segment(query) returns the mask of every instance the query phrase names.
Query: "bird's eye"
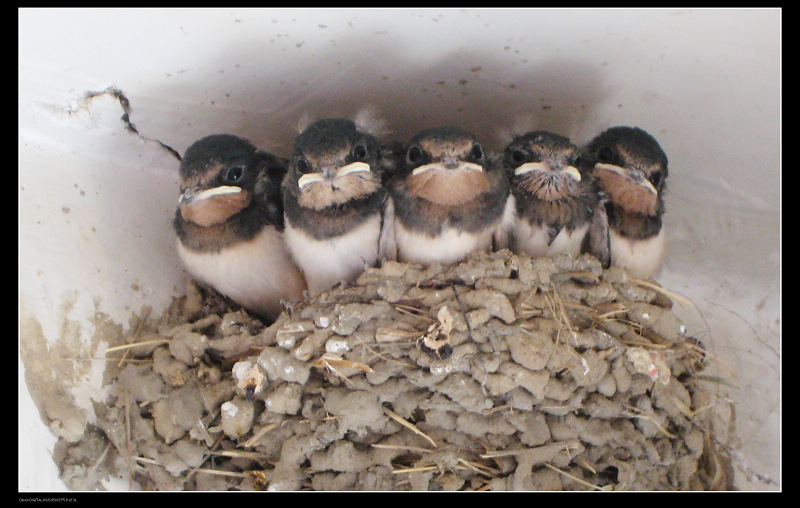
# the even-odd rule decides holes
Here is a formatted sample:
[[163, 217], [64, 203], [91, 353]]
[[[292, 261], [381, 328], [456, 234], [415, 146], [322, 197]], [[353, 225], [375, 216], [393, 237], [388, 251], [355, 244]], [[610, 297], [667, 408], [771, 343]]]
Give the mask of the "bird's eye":
[[417, 163], [421, 161], [423, 157], [423, 153], [420, 147], [416, 146], [411, 146], [407, 152], [407, 160], [411, 163]]
[[612, 150], [608, 147], [604, 146], [604, 147], [600, 148], [597, 155], [598, 159], [602, 162], [611, 162], [614, 157]]
[[235, 183], [239, 181], [243, 177], [244, 173], [244, 168], [241, 166], [233, 166], [226, 171], [224, 176], [224, 180], [228, 183]]
[[661, 172], [656, 172], [651, 175], [650, 175], [649, 179], [655, 188], [658, 189], [661, 183], [663, 178]]
[[302, 158], [299, 158], [296, 163], [296, 166], [299, 172], [303, 173], [307, 173], [309, 172], [311, 168], [309, 162]]
[[367, 149], [363, 144], [358, 144], [353, 148], [352, 153], [352, 157], [357, 161], [363, 161], [367, 155]]
[[527, 154], [523, 151], [518, 149], [513, 149], [510, 154], [512, 161], [516, 164], [521, 164], [525, 162], [527, 158]]
[[474, 160], [479, 160], [483, 158], [484, 154], [484, 153], [483, 149], [481, 145], [477, 143], [475, 143], [472, 147], [472, 148], [470, 152], [470, 157]]

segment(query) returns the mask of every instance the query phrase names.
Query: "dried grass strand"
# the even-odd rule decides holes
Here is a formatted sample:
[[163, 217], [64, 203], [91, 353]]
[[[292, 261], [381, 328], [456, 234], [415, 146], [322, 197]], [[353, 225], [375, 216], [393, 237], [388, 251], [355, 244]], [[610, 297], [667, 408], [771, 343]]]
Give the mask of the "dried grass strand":
[[544, 463], [545, 466], [573, 480], [580, 484], [595, 490], [601, 491], [605, 491], [606, 489], [585, 481], [579, 478], [548, 463]]
[[377, 443], [373, 443], [371, 446], [375, 448], [385, 449], [400, 450], [406, 450], [423, 453], [430, 453], [436, 451], [436, 450], [430, 448], [426, 448], [407, 445], [397, 445]]
[[634, 406], [628, 404], [624, 404], [625, 407], [629, 409], [627, 416], [637, 418], [641, 418], [649, 420], [665, 435], [671, 439], [677, 439], [677, 436], [667, 431], [655, 418], [655, 416], [648, 412]]
[[410, 423], [398, 414], [386, 407], [383, 407], [383, 410], [388, 416], [396, 421], [403, 426], [407, 428], [416, 434], [424, 438], [435, 447], [439, 447], [438, 446], [435, 441], [430, 437], [417, 428], [414, 424]]
[[673, 300], [691, 307], [697, 308], [693, 301], [674, 292], [666, 289], [656, 284], [640, 279], [631, 277], [629, 280], [636, 284], [661, 293]]
[[438, 466], [432, 465], [434, 466], [424, 466], [392, 470], [392, 474], [404, 474], [418, 472], [423, 472], [427, 471], [438, 470]]
[[149, 345], [158, 345], [168, 343], [170, 342], [170, 339], [156, 339], [152, 340], [126, 344], [118, 346], [114, 346], [106, 349], [106, 353], [129, 349], [135, 347]]
[[265, 434], [270, 431], [278, 427], [280, 425], [277, 423], [272, 423], [267, 425], [266, 425], [260, 429], [243, 444], [243, 447], [248, 448], [256, 445], [257, 441]]

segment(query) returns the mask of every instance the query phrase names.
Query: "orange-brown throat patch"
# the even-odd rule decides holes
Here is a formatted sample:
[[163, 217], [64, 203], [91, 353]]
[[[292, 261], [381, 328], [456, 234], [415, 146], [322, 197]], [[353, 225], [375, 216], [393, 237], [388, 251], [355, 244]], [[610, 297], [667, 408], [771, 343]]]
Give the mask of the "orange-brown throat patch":
[[612, 171], [596, 169], [594, 174], [603, 190], [615, 205], [622, 208], [626, 211], [648, 215], [655, 216], [657, 212], [658, 202], [658, 195], [632, 179], [624, 175]]
[[488, 190], [490, 186], [489, 178], [485, 171], [465, 170], [432, 169], [418, 174], [409, 176], [407, 180], [408, 190], [412, 195], [440, 205], [450, 206], [462, 204], [469, 201]]
[[369, 195], [375, 192], [380, 188], [380, 184], [373, 173], [362, 172], [345, 175], [341, 177], [312, 183], [305, 186], [299, 191], [298, 202], [303, 207], [315, 210], [320, 210], [331, 206], [340, 205], [354, 199], [358, 199]]
[[223, 223], [231, 217], [242, 210], [249, 205], [251, 198], [251, 194], [245, 190], [237, 193], [216, 195], [208, 198], [180, 205], [180, 212], [184, 219], [204, 227], [208, 227]]

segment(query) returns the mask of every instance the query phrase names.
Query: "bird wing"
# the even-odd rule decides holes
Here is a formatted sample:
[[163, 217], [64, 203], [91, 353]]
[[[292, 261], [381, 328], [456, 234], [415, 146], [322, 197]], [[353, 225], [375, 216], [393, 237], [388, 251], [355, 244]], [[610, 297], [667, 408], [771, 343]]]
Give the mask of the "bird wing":
[[390, 260], [397, 260], [397, 248], [395, 234], [395, 217], [393, 200], [387, 192], [381, 210], [381, 229], [378, 242], [378, 253], [379, 265], [385, 261]]
[[510, 193], [507, 200], [505, 209], [501, 220], [493, 233], [492, 239], [493, 241], [493, 251], [497, 252], [502, 249], [511, 248], [513, 230], [513, 226], [516, 220], [516, 201], [514, 195]]
[[598, 258], [604, 268], [608, 268], [611, 263], [610, 243], [608, 221], [606, 206], [607, 199], [602, 196], [600, 202], [595, 206], [589, 229], [584, 240], [582, 248], [582, 253], [589, 253]]

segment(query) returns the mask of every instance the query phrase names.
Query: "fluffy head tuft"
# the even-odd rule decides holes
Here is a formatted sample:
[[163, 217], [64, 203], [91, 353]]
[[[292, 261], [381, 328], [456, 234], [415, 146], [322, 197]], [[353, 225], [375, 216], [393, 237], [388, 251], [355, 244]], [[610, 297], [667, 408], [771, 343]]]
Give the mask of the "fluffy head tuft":
[[367, 133], [379, 138], [386, 136], [391, 132], [388, 126], [387, 120], [381, 117], [374, 106], [368, 106], [358, 111], [353, 120], [359, 131]]
[[[378, 138], [383, 137], [391, 133], [391, 131], [388, 127], [388, 121], [380, 116], [374, 106], [368, 106], [358, 111], [352, 119], [359, 131], [370, 134]], [[318, 119], [313, 115], [308, 112], [304, 112], [297, 124], [296, 128], [297, 132], [301, 134]]]

